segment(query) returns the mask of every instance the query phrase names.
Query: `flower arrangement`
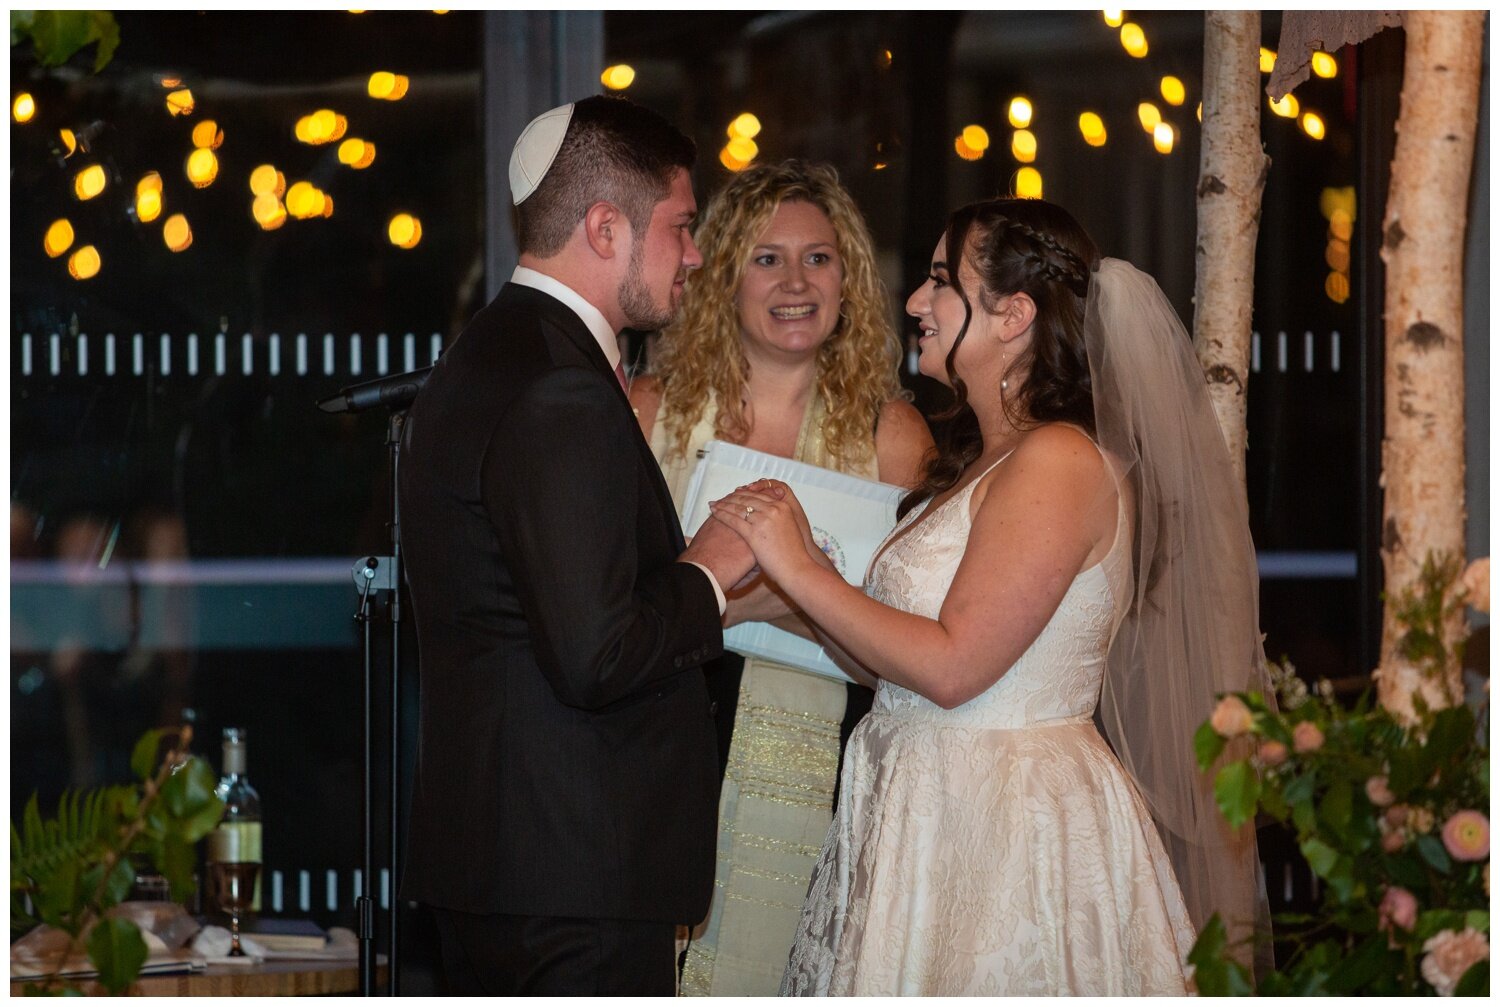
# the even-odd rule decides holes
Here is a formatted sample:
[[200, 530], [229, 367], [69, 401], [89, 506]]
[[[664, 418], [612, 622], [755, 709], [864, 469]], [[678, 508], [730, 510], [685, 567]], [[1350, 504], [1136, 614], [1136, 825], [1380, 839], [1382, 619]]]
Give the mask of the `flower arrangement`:
[[[1253, 982], [1217, 916], [1205, 927], [1189, 958], [1200, 994], [1290, 995], [1393, 994], [1487, 995], [1489, 991], [1489, 794], [1487, 734], [1466, 704], [1431, 711], [1416, 697], [1417, 723], [1409, 723], [1363, 696], [1351, 710], [1338, 704], [1326, 680], [1311, 695], [1289, 662], [1269, 666], [1281, 709], [1256, 693], [1226, 694], [1194, 738], [1199, 764], [1208, 770], [1234, 741], [1252, 754], [1223, 764], [1214, 778], [1215, 800], [1228, 822], [1238, 827], [1260, 813], [1292, 827], [1302, 854], [1322, 885], [1322, 905], [1312, 914], [1279, 914], [1274, 921], [1278, 968]], [[1411, 614], [1403, 657], [1418, 663], [1448, 662], [1437, 623], [1455, 602], [1488, 607], [1487, 575], [1461, 577], [1457, 562], [1430, 561], [1420, 597], [1406, 598], [1402, 610]]]

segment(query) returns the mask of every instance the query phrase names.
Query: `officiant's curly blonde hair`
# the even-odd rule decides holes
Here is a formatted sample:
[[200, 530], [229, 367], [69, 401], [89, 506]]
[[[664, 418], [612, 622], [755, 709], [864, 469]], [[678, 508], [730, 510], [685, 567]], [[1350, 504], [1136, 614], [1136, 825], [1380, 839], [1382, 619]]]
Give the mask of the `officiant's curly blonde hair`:
[[680, 314], [664, 334], [652, 368], [661, 385], [664, 415], [668, 417], [669, 450], [679, 455], [686, 453], [689, 436], [713, 396], [718, 402], [715, 437], [739, 443], [750, 434], [743, 407], [750, 367], [742, 345], [737, 296], [755, 244], [782, 202], [804, 201], [819, 207], [832, 222], [843, 267], [840, 320], [818, 354], [817, 385], [828, 410], [823, 436], [830, 453], [847, 462], [860, 462], [883, 404], [904, 394], [896, 377], [900, 346], [889, 316], [889, 297], [877, 271], [872, 243], [862, 214], [831, 166], [792, 160], [753, 166], [736, 175], [710, 202], [694, 237], [704, 257], [704, 266], [688, 276]]

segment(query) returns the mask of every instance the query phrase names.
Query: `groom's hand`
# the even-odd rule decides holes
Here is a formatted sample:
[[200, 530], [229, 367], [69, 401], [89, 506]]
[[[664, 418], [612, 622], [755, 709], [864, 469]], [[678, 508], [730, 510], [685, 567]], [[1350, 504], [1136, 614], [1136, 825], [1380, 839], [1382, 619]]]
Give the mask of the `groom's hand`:
[[742, 581], [755, 565], [755, 558], [747, 543], [731, 529], [716, 521], [708, 520], [695, 534], [678, 561], [698, 563], [708, 570], [726, 594]]

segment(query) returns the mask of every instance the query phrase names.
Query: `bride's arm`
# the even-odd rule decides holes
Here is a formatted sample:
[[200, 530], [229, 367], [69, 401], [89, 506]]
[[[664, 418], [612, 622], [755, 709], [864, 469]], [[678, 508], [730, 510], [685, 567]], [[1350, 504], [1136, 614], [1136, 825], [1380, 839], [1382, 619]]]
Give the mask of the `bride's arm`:
[[878, 677], [846, 652], [826, 633], [821, 631], [817, 625], [810, 623], [804, 618], [794, 614], [771, 620], [771, 625], [820, 645], [834, 663], [857, 683], [873, 689], [877, 685]]
[[1112, 535], [1115, 513], [1112, 481], [1098, 452], [1083, 435], [1064, 427], [1045, 427], [1034, 431], [997, 471], [978, 502], [966, 551], [936, 620], [885, 607], [816, 563], [801, 546], [799, 534], [794, 548], [785, 532], [792, 506], [781, 500], [756, 505], [767, 512], [746, 523], [743, 503], [730, 499], [715, 515], [745, 533], [761, 563], [806, 614], [839, 647], [874, 674], [916, 692], [947, 708], [958, 706], [986, 690], [1007, 671], [1039, 635], [1098, 541]]

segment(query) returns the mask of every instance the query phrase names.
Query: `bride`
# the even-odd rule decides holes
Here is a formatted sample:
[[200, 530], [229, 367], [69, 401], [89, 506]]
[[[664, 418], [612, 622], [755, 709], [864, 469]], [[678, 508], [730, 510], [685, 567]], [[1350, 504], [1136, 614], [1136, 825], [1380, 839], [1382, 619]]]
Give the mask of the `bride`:
[[781, 991], [794, 994], [1182, 994], [1191, 988], [1185, 960], [1198, 928], [1217, 910], [1235, 937], [1248, 935], [1262, 915], [1253, 832], [1229, 832], [1192, 760], [1191, 737], [1221, 691], [1254, 687], [1261, 673], [1254, 560], [1244, 508], [1190, 342], [1155, 282], [1124, 262], [1100, 258], [1091, 239], [1064, 209], [1038, 200], [999, 199], [955, 211], [933, 257], [930, 276], [906, 304], [921, 328], [921, 369], [954, 389], [954, 433], [898, 512], [900, 521], [872, 560], [863, 592], [844, 583], [816, 549], [798, 501], [783, 484], [762, 480], [715, 503], [713, 516], [738, 531], [811, 622], [825, 648], [853, 672], [879, 680], [875, 704], [848, 744], [838, 807], [810, 886]]

